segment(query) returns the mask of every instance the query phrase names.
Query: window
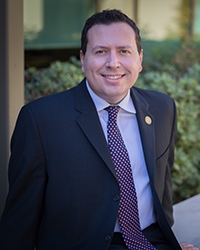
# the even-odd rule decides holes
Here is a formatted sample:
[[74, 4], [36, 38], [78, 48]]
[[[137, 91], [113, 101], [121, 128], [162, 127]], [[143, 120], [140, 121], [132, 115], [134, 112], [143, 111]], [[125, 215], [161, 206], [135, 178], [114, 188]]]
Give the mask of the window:
[[91, 0], [33, 0], [24, 0], [24, 44], [26, 50], [33, 49], [51, 49], [76, 48], [80, 48], [80, 33], [84, 24], [84, 23], [88, 16], [95, 12], [95, 1]]
[[194, 33], [194, 36], [196, 36], [200, 37], [200, 0], [196, 0], [195, 3], [194, 18], [194, 25], [193, 29]]

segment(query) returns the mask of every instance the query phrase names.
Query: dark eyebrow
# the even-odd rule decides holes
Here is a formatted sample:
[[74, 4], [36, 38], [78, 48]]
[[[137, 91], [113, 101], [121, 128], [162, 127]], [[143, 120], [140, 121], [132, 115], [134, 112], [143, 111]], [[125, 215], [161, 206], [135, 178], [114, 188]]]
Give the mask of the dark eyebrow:
[[[93, 50], [102, 49], [109, 49], [109, 47], [105, 46], [97, 45], [91, 50], [95, 51]], [[125, 46], [117, 46], [117, 49], [131, 49], [131, 46], [127, 45], [123, 45]]]
[[108, 49], [108, 47], [99, 45], [97, 45], [91, 50], [104, 49]]
[[131, 46], [127, 45], [123, 46], [120, 46], [117, 48], [122, 49], [131, 49]]

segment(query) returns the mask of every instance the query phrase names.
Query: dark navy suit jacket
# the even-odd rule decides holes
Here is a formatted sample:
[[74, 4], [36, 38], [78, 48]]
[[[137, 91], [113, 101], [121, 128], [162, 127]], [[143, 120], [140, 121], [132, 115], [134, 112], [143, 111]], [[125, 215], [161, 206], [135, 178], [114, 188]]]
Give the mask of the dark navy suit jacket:
[[[11, 156], [9, 166], [9, 192], [0, 225], [0, 250], [32, 250], [36, 244], [38, 250], [104, 250], [108, 249], [115, 225], [119, 203], [119, 187], [111, 157], [95, 107], [83, 80], [78, 86], [67, 91], [40, 99], [24, 106], [20, 112], [11, 142]], [[130, 92], [137, 112], [137, 116], [146, 163], [149, 174], [157, 220], [165, 235], [175, 250], [181, 249], [170, 228], [173, 223], [172, 211], [171, 184], [171, 170], [173, 163], [173, 154], [176, 135], [176, 115], [174, 102], [170, 97], [158, 92], [143, 90], [133, 87]], [[151, 125], [145, 122], [146, 115], [153, 119]]]

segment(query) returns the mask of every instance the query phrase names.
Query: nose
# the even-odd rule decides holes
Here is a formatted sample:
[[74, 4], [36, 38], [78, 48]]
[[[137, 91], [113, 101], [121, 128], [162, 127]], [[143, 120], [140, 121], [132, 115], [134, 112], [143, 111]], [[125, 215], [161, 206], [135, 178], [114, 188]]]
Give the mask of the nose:
[[107, 68], [111, 68], [113, 69], [118, 68], [120, 67], [120, 63], [119, 58], [116, 51], [110, 51], [109, 55], [107, 59], [106, 66]]

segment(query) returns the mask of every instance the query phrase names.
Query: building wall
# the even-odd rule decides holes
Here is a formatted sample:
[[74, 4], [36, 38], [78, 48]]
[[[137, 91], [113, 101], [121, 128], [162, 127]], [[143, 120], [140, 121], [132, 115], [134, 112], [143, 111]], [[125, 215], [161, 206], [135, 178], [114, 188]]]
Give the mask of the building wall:
[[179, 14], [179, 7], [181, 0], [166, 0], [168, 1], [162, 0], [140, 0], [139, 2], [138, 19], [140, 27], [144, 34], [144, 37], [151, 40], [162, 40], [166, 38], [174, 37], [178, 38], [179, 32], [178, 20]]
[[136, 1], [132, 0], [102, 0], [101, 3], [101, 10], [106, 9], [111, 9], [113, 8], [121, 10], [125, 13], [130, 17], [133, 19], [135, 19], [134, 10], [135, 4], [136, 6]]
[[[95, 12], [95, 1], [69, 0], [24, 0], [24, 21], [25, 43], [25, 49], [44, 49], [73, 48], [78, 48], [80, 44], [80, 33], [86, 18], [90, 15]], [[100, 10], [112, 8], [120, 9], [129, 16], [136, 21], [141, 31], [141, 35], [146, 39], [161, 40], [178, 34], [178, 30], [177, 19], [179, 14], [178, 7], [181, 0], [170, 0], [166, 1], [162, 0], [102, 0], [98, 2]]]
[[8, 190], [7, 173], [8, 159], [10, 154], [9, 149], [10, 138], [20, 109], [24, 103], [24, 71], [23, 48], [23, 0], [0, 0], [0, 32], [1, 36], [0, 43], [0, 80], [1, 78], [0, 87], [0, 216], [3, 209], [6, 195]]
[[[138, 17], [137, 23], [141, 31], [141, 35], [146, 39], [153, 40], [162, 40], [169, 37], [173, 37], [178, 35], [178, 30], [179, 30], [177, 21], [179, 14], [179, 5], [182, 0], [166, 0], [168, 1], [162, 0], [138, 0], [137, 19]], [[102, 0], [101, 9], [114, 8], [120, 9], [124, 12], [133, 19], [137, 18], [134, 16], [134, 9], [137, 5], [136, 6], [136, 1], [132, 0]]]

